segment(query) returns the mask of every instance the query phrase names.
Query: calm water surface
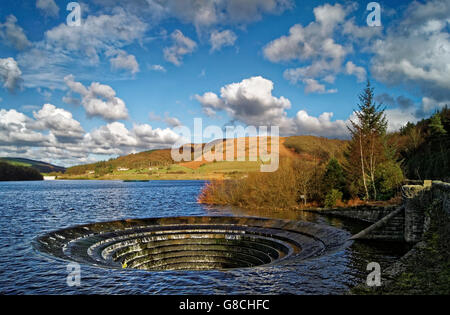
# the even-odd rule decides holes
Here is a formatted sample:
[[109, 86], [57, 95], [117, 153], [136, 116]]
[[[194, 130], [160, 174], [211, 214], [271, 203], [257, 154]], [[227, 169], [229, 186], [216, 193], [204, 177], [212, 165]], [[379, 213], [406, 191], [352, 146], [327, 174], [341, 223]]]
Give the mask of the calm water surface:
[[67, 262], [54, 259], [35, 251], [31, 245], [35, 237], [50, 231], [81, 224], [130, 218], [162, 217], [169, 216], [227, 215], [270, 217], [307, 221], [334, 226], [353, 233], [365, 227], [352, 221], [346, 221], [297, 212], [259, 212], [225, 208], [210, 208], [197, 203], [196, 199], [205, 182], [201, 181], [153, 181], [146, 183], [126, 183], [119, 181], [48, 181], [44, 182], [0, 182], [0, 294], [7, 294], [342, 294], [356, 284], [364, 282], [367, 275], [366, 267], [369, 262], [379, 262], [383, 268], [403, 254], [406, 249], [394, 244], [370, 244], [357, 242], [328, 255], [290, 265], [226, 271], [175, 271], [153, 272], [134, 270], [111, 270], [81, 264], [81, 287], [67, 287]]

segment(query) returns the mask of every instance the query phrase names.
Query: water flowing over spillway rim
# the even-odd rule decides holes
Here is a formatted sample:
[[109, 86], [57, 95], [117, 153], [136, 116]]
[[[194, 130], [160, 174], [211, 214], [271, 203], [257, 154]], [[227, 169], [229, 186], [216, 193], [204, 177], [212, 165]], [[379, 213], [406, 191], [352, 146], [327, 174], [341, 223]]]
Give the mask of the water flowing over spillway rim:
[[347, 232], [330, 226], [301, 221], [297, 221], [252, 217], [216, 216], [190, 216], [188, 217], [166, 217], [118, 220], [79, 225], [51, 232], [34, 239], [33, 246], [40, 252], [56, 258], [100, 267], [118, 269], [138, 269], [152, 271], [177, 270], [215, 270], [238, 269], [265, 266], [270, 266], [295, 262], [320, 256], [349, 244], [348, 240], [351, 235]]

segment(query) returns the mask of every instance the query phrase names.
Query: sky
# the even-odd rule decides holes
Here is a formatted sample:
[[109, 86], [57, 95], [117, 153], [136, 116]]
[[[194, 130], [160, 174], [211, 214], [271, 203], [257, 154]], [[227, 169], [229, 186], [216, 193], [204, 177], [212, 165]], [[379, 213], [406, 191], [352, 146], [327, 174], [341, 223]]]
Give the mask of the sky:
[[204, 126], [279, 126], [281, 136], [309, 135], [348, 139], [347, 126], [358, 103], [358, 97], [369, 79], [375, 89], [376, 101], [385, 105], [389, 131], [397, 130], [409, 121], [416, 122], [450, 103], [450, 0], [412, 1], [378, 1], [380, 9], [380, 26], [373, 25], [376, 9], [366, 1], [222, 0], [97, 0], [76, 2], [75, 6], [64, 0], [27, 0], [23, 1], [2, 1], [0, 9], [0, 156], [31, 158], [65, 166], [104, 160], [121, 155], [171, 146], [181, 140], [180, 125], [193, 129], [195, 118], [201, 118]]

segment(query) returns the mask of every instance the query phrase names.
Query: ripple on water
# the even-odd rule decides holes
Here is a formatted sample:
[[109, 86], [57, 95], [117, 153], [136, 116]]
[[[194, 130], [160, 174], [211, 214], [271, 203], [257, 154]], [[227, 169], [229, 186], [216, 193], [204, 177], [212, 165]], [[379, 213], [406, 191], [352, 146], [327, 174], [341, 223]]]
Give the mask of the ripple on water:
[[125, 183], [117, 181], [51, 181], [45, 182], [20, 182], [0, 183], [0, 236], [4, 246], [0, 246], [0, 294], [71, 294], [75, 293], [90, 294], [255, 294], [335, 294], [344, 292], [351, 286], [364, 280], [366, 276], [365, 266], [372, 261], [388, 264], [403, 253], [400, 249], [389, 251], [385, 247], [367, 246], [357, 243], [331, 254], [289, 265], [222, 271], [175, 271], [153, 272], [130, 270], [113, 270], [81, 264], [81, 287], [67, 287], [67, 261], [53, 259], [32, 249], [31, 242], [38, 236], [56, 230], [87, 223], [134, 218], [218, 215], [260, 216], [294, 220], [304, 220], [317, 223], [336, 226], [348, 232], [356, 228], [353, 223], [297, 213], [248, 212], [237, 209], [205, 207], [195, 203], [204, 181], [173, 182], [153, 181], [146, 183]]

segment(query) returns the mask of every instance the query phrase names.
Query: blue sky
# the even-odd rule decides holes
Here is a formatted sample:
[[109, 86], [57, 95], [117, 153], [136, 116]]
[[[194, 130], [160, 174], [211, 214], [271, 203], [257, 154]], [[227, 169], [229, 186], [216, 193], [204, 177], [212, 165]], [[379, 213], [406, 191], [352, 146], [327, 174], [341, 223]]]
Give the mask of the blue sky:
[[205, 125], [279, 125], [282, 135], [308, 134], [336, 138], [347, 138], [346, 125], [356, 107], [357, 97], [369, 78], [375, 88], [378, 101], [385, 104], [390, 130], [396, 130], [408, 121], [417, 121], [450, 102], [450, 5], [448, 1], [379, 1], [382, 27], [370, 27], [367, 23], [369, 1], [213, 0], [120, 1], [98, 0], [79, 2], [81, 10], [81, 26], [71, 26], [66, 23], [68, 1], [52, 0], [24, 1], [2, 1], [0, 12], [0, 156], [23, 156], [65, 165], [84, 163], [119, 155], [172, 145], [179, 138], [176, 127], [182, 125], [192, 128], [194, 118], [201, 117]]

